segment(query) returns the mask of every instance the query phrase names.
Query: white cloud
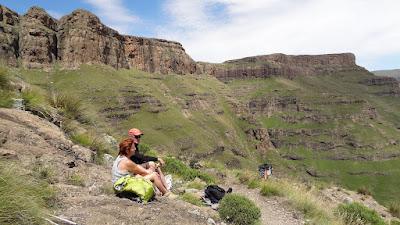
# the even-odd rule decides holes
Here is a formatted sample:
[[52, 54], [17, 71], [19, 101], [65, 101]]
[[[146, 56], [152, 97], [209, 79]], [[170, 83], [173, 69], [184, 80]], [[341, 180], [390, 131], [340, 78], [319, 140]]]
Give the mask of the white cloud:
[[133, 29], [133, 24], [137, 23], [141, 20], [127, 9], [123, 4], [123, 0], [83, 0], [91, 5], [96, 9], [95, 13], [101, 18], [102, 22], [123, 34], [127, 34], [132, 33]]
[[59, 19], [64, 15], [62, 13], [52, 10], [46, 10], [50, 16], [51, 15], [53, 18], [57, 19]]
[[[190, 1], [180, 0], [168, 0], [165, 4], [165, 9], [171, 20], [157, 32], [159, 37], [168, 38], [182, 42], [188, 53], [196, 60], [218, 62], [230, 59], [248, 56], [281, 52], [288, 54], [317, 54], [343, 52], [354, 52], [361, 62], [388, 55], [400, 53], [400, 17], [398, 13], [400, 6], [400, 1], [396, 0], [249, 0], [194, 0]], [[220, 10], [210, 10], [216, 7]]]

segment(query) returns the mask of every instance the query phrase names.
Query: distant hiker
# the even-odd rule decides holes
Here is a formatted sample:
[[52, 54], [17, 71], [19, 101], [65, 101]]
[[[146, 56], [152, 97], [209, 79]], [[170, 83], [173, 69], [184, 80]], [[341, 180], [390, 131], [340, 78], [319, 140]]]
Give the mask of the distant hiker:
[[[163, 173], [161, 170], [160, 166], [163, 166], [165, 163], [163, 159], [161, 158], [154, 157], [150, 156], [146, 156], [139, 152], [139, 145], [141, 137], [144, 135], [142, 131], [136, 128], [133, 128], [128, 131], [128, 136], [132, 139], [134, 144], [131, 148], [134, 148], [134, 154], [130, 158], [133, 162], [140, 165], [146, 169], [152, 171], [157, 172], [164, 186], [165, 187], [169, 190], [171, 186], [171, 182], [167, 182]], [[158, 160], [159, 164], [156, 163]]]
[[[157, 187], [161, 194], [166, 196], [170, 195], [170, 193], [162, 182], [160, 177], [157, 172], [150, 169], [146, 169], [142, 166], [135, 163], [130, 159], [135, 153], [136, 150], [134, 141], [131, 137], [122, 141], [119, 145], [119, 153], [113, 164], [112, 171], [112, 180], [114, 187], [115, 191], [123, 191], [132, 184], [132, 186], [137, 183], [142, 182], [144, 186], [146, 184], [142, 181], [150, 181]], [[140, 194], [147, 195], [147, 193], [138, 193]], [[140, 180], [137, 178], [145, 178]], [[131, 188], [134, 189], [135, 187]]]
[[259, 166], [259, 173], [260, 177], [266, 180], [267, 179], [272, 175], [272, 165], [267, 163], [265, 163]]

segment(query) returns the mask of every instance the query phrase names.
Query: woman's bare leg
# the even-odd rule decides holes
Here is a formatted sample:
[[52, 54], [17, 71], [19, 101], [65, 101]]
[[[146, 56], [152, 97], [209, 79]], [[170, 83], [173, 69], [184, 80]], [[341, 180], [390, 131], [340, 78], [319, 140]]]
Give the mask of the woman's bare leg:
[[160, 178], [160, 179], [164, 186], [164, 187], [168, 188], [166, 187], [168, 186], [166, 181], [165, 178], [165, 177], [160, 168], [158, 166], [157, 170], [156, 170]]
[[163, 195], [168, 192], [168, 191], [164, 185], [163, 184], [160, 178], [156, 172], [152, 173], [144, 177], [150, 179]]

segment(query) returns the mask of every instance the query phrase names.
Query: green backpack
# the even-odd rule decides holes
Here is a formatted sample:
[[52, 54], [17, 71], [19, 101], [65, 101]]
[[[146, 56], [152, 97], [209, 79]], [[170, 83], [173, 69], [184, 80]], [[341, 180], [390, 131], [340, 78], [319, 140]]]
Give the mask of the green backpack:
[[118, 179], [114, 184], [114, 189], [116, 193], [118, 193], [127, 192], [136, 194], [144, 203], [148, 202], [154, 195], [155, 193], [154, 191], [152, 182], [142, 177], [132, 177], [128, 175], [128, 176], [123, 177]]

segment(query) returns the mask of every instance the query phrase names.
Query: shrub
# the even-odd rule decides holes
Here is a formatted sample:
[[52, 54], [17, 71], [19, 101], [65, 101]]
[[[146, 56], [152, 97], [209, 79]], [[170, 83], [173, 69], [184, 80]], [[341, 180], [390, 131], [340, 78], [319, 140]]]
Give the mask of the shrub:
[[339, 205], [337, 209], [337, 213], [342, 217], [347, 224], [351, 224], [356, 222], [360, 222], [364, 224], [385, 225], [386, 223], [384, 221], [378, 214], [375, 210], [372, 210], [364, 206], [359, 203], [351, 203], [349, 204], [343, 204]]
[[55, 192], [46, 182], [38, 180], [30, 176], [19, 174], [17, 166], [4, 165], [0, 160], [0, 224], [44, 224], [42, 217], [46, 212], [48, 207], [51, 207], [55, 201]]
[[358, 194], [367, 195], [371, 195], [371, 191], [366, 187], [364, 186], [362, 186], [358, 188], [357, 191]]
[[143, 143], [142, 142], [139, 146], [139, 150], [142, 154], [150, 156], [156, 157], [157, 155], [156, 151], [151, 148], [150, 145]]
[[214, 178], [211, 176], [198, 170], [194, 169], [191, 168], [179, 160], [171, 157], [167, 157], [165, 160], [166, 165], [164, 167], [165, 172], [172, 173], [177, 175], [181, 177], [185, 180], [193, 180], [197, 177], [201, 179], [207, 183], [207, 184], [214, 183]]
[[181, 196], [182, 200], [183, 200], [194, 205], [201, 206], [203, 205], [203, 202], [195, 195], [191, 193], [185, 193]]
[[390, 203], [389, 204], [389, 210], [392, 215], [398, 218], [400, 218], [400, 202], [392, 202]]
[[281, 189], [280, 189], [274, 185], [268, 183], [264, 183], [266, 184], [263, 184], [260, 190], [260, 194], [264, 196], [283, 196]]
[[227, 221], [237, 225], [248, 225], [255, 224], [260, 217], [261, 217], [261, 213], [259, 208], [251, 201], [246, 197], [235, 194], [228, 194], [222, 199], [220, 203], [218, 212], [219, 212], [221, 218]]

